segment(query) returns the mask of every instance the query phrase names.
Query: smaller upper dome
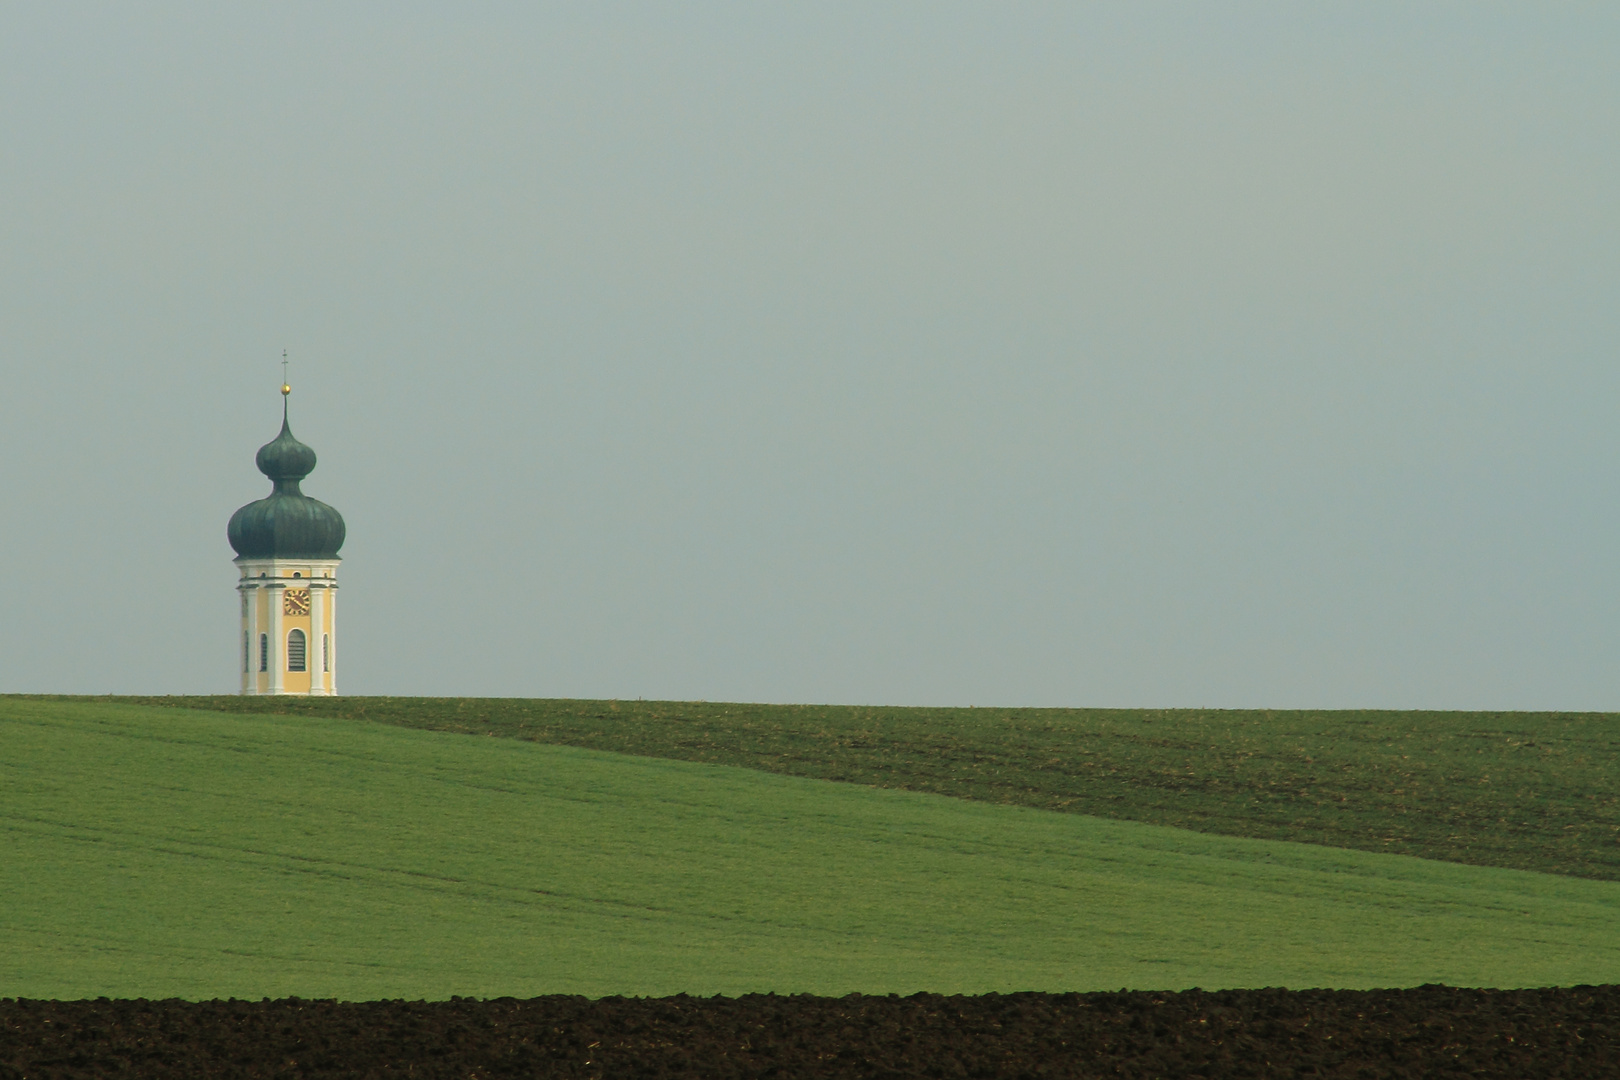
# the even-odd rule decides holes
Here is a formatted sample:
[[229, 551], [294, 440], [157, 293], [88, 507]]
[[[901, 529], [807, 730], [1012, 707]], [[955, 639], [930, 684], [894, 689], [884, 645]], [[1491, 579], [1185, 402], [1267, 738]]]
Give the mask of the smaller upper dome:
[[315, 467], [317, 458], [314, 450], [296, 439], [290, 431], [287, 417], [284, 411], [284, 421], [280, 432], [276, 438], [259, 449], [256, 455], [255, 464], [260, 471], [273, 481], [302, 481]]

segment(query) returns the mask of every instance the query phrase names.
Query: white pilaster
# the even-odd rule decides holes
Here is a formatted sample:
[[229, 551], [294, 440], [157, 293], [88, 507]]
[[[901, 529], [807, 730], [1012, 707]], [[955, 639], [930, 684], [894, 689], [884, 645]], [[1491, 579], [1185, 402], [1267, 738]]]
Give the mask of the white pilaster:
[[336, 695], [337, 653], [335, 606], [337, 597], [337, 588], [335, 574], [327, 590], [328, 626], [324, 633], [329, 634], [327, 647], [329, 651], [327, 657], [330, 668], [326, 682], [328, 694]]
[[238, 588], [241, 614], [239, 632], [241, 652], [241, 693], [248, 695], [255, 668], [254, 643], [252, 620], [251, 592], [240, 584]]
[[306, 644], [306, 666], [310, 674], [310, 695], [322, 695], [326, 693], [326, 674], [323, 669], [322, 640], [324, 632], [323, 612], [326, 589], [312, 585], [310, 592], [311, 633], [310, 639]]
[[[254, 657], [253, 662], [253, 693], [258, 694], [268, 692], [269, 669], [267, 661], [261, 666], [261, 635], [268, 641], [267, 589], [262, 583], [254, 587], [252, 616]], [[261, 684], [261, 673], [264, 679]]]
[[284, 692], [285, 645], [282, 639], [282, 601], [285, 585], [277, 579], [272, 579], [267, 590], [269, 632], [268, 636], [269, 646], [268, 668], [269, 672], [269, 694], [280, 694]]
[[269, 624], [268, 605], [269, 593], [266, 585], [262, 582], [255, 586], [253, 604], [253, 647], [255, 651], [254, 660], [254, 692], [258, 694], [268, 692], [270, 673], [269, 661], [265, 662], [261, 672], [260, 655], [260, 637], [264, 638], [266, 643], [264, 648], [268, 649], [268, 634]]

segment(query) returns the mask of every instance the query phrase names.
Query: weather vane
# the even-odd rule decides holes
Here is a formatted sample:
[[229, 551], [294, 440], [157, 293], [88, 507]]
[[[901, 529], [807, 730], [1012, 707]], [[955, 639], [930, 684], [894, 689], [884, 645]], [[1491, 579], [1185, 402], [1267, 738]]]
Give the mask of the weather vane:
[[290, 385], [287, 375], [287, 367], [288, 363], [287, 356], [287, 350], [283, 349], [283, 384], [281, 389], [284, 396], [290, 395]]

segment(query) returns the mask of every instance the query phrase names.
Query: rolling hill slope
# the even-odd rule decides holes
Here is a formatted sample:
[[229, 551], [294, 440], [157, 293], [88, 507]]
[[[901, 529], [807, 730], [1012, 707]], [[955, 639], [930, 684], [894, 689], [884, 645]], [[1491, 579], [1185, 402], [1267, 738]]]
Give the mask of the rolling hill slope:
[[1620, 714], [1339, 710], [976, 709], [488, 698], [222, 697], [123, 699], [226, 711], [340, 717], [712, 763], [1181, 827], [1226, 835], [1285, 840], [1620, 881], [1620, 787], [1612, 781], [1620, 752]]
[[1620, 884], [1226, 836], [708, 765], [352, 721], [0, 698], [0, 997], [322, 996], [346, 998], [776, 992], [959, 992], [1256, 986], [1545, 985], [1620, 981]]

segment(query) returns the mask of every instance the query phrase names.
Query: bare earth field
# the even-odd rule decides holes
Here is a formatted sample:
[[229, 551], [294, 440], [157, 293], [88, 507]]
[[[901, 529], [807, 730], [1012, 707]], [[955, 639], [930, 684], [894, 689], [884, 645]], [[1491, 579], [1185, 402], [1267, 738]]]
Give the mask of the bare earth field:
[[1233, 1078], [1599, 1078], [1620, 1075], [1620, 989], [1613, 987], [1502, 991], [1426, 987], [1391, 991], [1271, 990], [881, 997], [587, 998], [561, 996], [483, 1001], [338, 1003], [329, 1001], [0, 1001], [0, 1080], [64, 1080], [96, 1077], [200, 1078], [536, 1078], [781, 1077], [810, 1078], [988, 1077]]

